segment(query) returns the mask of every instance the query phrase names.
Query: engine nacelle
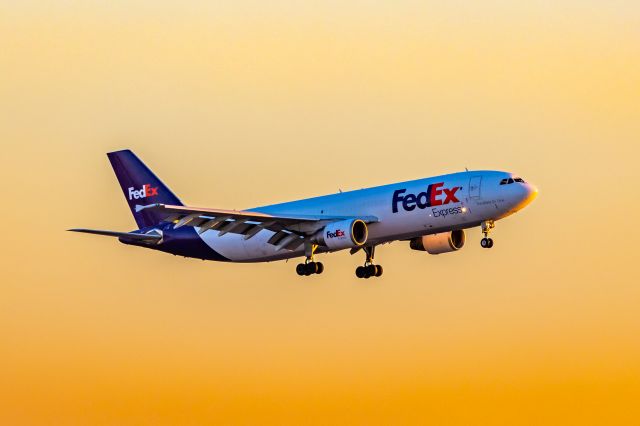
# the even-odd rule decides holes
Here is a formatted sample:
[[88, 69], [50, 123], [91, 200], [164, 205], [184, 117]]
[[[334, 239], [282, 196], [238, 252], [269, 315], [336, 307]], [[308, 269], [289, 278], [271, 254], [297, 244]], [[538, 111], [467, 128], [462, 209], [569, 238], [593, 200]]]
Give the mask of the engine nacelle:
[[366, 223], [359, 219], [348, 219], [331, 223], [327, 225], [313, 237], [312, 241], [320, 245], [328, 247], [330, 249], [335, 250], [348, 248], [359, 247], [366, 243], [368, 236], [368, 229]]
[[457, 230], [449, 232], [427, 235], [410, 240], [410, 248], [414, 250], [426, 251], [430, 254], [439, 254], [449, 252], [456, 251], [463, 247], [465, 242], [465, 235], [464, 230]]

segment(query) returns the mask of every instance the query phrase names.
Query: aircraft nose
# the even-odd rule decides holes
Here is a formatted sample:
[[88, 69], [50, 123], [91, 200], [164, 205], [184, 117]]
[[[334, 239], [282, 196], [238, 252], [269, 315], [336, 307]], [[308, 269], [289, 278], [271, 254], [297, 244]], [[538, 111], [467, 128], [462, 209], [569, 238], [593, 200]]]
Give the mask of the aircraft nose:
[[537, 197], [538, 193], [538, 188], [534, 185], [530, 183], [527, 183], [523, 185], [523, 201], [526, 205], [530, 203]]
[[528, 192], [528, 198], [534, 199], [538, 194], [538, 189], [534, 184], [528, 183], [526, 185]]

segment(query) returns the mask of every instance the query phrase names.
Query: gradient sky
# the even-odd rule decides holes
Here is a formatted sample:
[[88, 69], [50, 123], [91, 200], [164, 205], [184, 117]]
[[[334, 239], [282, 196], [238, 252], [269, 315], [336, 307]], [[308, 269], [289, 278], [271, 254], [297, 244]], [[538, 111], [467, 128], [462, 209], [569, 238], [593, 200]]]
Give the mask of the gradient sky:
[[[0, 1], [0, 175], [3, 195], [0, 302], [0, 424], [48, 424], [462, 424], [639, 424], [640, 418], [640, 284], [637, 218], [640, 207], [640, 5], [626, 1], [443, 2], [423, 1], [226, 2], [106, 1]], [[294, 272], [295, 262], [243, 265], [202, 262], [122, 245], [111, 239], [63, 232], [73, 226], [131, 231], [134, 223], [104, 153], [123, 148], [135, 150], [187, 204], [224, 208], [242, 208], [455, 171], [486, 168], [514, 171], [539, 186], [541, 195], [526, 210], [497, 224], [492, 251], [480, 249], [480, 230], [469, 230], [467, 246], [458, 253], [434, 256], [412, 251], [402, 241], [378, 248], [377, 259], [386, 268], [383, 279], [364, 282], [352, 274], [363, 258], [346, 253], [323, 255], [325, 274], [301, 280]]]

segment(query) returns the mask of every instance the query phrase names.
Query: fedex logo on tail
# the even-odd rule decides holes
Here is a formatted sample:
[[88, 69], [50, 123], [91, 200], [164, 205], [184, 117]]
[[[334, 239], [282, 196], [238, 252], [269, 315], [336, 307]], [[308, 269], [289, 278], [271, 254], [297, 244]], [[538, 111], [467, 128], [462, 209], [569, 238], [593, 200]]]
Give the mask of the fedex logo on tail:
[[405, 211], [411, 211], [416, 208], [423, 209], [430, 207], [460, 202], [455, 193], [463, 187], [443, 188], [445, 182], [431, 184], [427, 187], [427, 191], [416, 194], [405, 194], [407, 189], [401, 189], [394, 191], [392, 201], [392, 212], [397, 213], [400, 204]]
[[129, 200], [136, 199], [140, 199], [158, 195], [158, 187], [153, 187], [149, 184], [144, 184], [141, 189], [136, 189], [133, 187], [128, 187], [128, 196]]

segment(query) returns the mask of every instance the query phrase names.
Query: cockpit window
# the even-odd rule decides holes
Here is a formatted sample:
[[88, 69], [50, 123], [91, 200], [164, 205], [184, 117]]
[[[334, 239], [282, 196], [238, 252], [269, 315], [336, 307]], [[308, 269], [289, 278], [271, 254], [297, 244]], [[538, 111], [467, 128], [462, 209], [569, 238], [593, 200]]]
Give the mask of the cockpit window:
[[516, 178], [505, 178], [500, 181], [500, 185], [512, 184], [515, 182], [521, 183], [525, 183], [525, 182], [522, 178], [518, 177], [514, 177]]

